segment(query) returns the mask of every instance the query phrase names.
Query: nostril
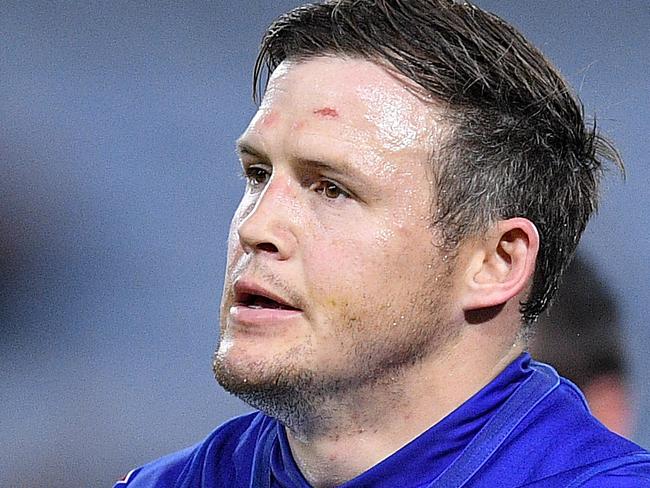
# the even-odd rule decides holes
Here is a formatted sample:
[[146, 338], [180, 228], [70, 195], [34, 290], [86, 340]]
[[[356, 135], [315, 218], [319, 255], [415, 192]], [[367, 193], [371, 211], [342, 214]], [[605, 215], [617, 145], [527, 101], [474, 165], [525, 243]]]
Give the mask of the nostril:
[[272, 253], [276, 253], [278, 252], [278, 248], [273, 244], [269, 242], [263, 242], [259, 243], [255, 246], [257, 250]]

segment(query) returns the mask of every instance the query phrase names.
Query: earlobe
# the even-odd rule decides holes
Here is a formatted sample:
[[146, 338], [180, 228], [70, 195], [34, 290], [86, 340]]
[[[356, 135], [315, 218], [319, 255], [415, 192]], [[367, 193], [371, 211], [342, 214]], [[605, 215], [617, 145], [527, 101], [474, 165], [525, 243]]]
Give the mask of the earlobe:
[[474, 243], [469, 251], [468, 272], [465, 276], [463, 307], [465, 311], [475, 310], [503, 305], [526, 289], [530, 282], [534, 273], [537, 254], [539, 247], [539, 235], [533, 223], [523, 218], [512, 218], [497, 223], [481, 240]]

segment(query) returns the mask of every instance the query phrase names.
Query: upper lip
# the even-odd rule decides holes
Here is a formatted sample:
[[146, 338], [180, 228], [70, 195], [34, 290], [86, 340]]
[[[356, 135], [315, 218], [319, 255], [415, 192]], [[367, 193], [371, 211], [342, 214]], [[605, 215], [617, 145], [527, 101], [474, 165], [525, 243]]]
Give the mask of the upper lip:
[[274, 301], [286, 308], [299, 310], [299, 308], [289, 300], [286, 299], [261, 285], [251, 281], [241, 280], [237, 280], [234, 285], [234, 290], [235, 294], [234, 298], [235, 303], [244, 305], [248, 304], [251, 297], [257, 295]]

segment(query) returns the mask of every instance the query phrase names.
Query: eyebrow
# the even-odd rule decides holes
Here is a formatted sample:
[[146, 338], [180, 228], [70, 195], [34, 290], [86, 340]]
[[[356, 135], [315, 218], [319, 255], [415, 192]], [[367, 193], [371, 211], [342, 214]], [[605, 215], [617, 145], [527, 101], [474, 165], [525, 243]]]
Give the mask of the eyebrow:
[[270, 159], [261, 151], [256, 149], [255, 147], [241, 138], [236, 140], [236, 150], [237, 154], [242, 155], [247, 155], [255, 157], [266, 160]]
[[[355, 179], [358, 187], [363, 187], [370, 188], [374, 186], [369, 176], [361, 171], [350, 161], [337, 157], [332, 157], [333, 164], [321, 159], [316, 159], [291, 156], [291, 161], [300, 167], [308, 169], [321, 169], [329, 172], [334, 176], [343, 178], [341, 183], [349, 182], [350, 178]], [[271, 158], [263, 151], [241, 137], [236, 142], [236, 152], [241, 156], [250, 156], [266, 162], [270, 162]]]

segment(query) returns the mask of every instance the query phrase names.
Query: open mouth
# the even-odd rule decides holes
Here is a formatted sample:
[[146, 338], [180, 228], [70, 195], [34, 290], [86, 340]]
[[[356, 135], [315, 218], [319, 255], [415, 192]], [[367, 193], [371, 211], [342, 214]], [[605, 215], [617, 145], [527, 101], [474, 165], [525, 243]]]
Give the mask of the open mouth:
[[269, 309], [288, 310], [297, 311], [298, 309], [290, 305], [266, 296], [254, 293], [238, 293], [236, 302], [240, 305], [253, 309]]

